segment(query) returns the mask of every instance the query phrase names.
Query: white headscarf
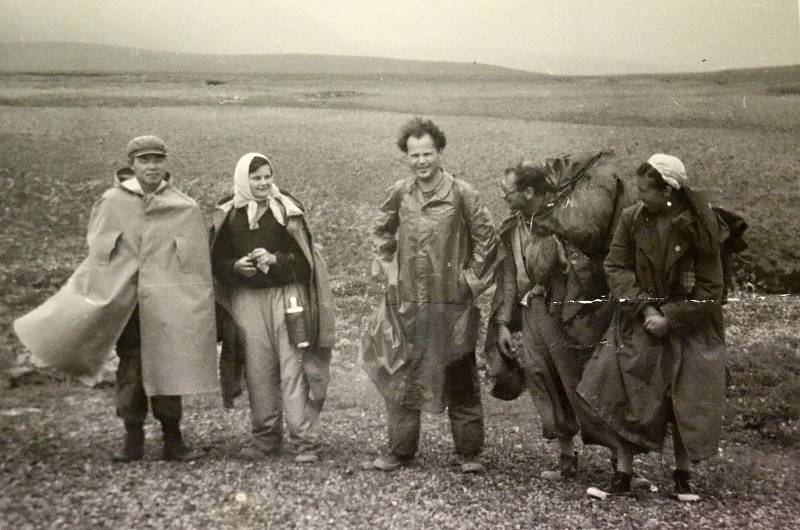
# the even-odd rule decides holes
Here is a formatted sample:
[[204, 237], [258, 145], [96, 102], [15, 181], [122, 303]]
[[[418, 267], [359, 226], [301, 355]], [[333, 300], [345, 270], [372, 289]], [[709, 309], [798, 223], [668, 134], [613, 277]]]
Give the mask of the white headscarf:
[[[250, 190], [249, 175], [249, 167], [252, 160], [257, 157], [265, 159], [274, 176], [274, 168], [268, 157], [259, 153], [248, 153], [240, 158], [236, 165], [234, 173], [234, 185], [233, 208], [247, 207], [248, 222], [250, 229], [258, 228], [257, 219], [258, 203]], [[276, 221], [285, 226], [286, 223], [281, 205], [283, 205], [287, 216], [302, 215], [302, 211], [291, 201], [281, 194], [277, 186], [273, 182], [267, 199], [269, 207]]]
[[670, 186], [675, 189], [681, 189], [687, 182], [687, 176], [685, 168], [682, 162], [676, 157], [665, 154], [655, 154], [649, 158], [647, 162], [660, 173], [664, 181]]

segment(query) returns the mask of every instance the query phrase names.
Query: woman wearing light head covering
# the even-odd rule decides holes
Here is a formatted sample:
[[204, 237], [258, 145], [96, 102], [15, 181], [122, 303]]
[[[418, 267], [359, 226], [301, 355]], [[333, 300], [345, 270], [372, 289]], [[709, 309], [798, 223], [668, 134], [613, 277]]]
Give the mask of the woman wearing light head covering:
[[[222, 314], [223, 356], [237, 356], [243, 359], [251, 412], [253, 444], [242, 449], [242, 456], [258, 460], [281, 449], [284, 418], [299, 462], [314, 462], [318, 460], [319, 440], [317, 424], [327, 387], [330, 352], [333, 342], [332, 299], [324, 260], [312, 241], [302, 206], [296, 199], [278, 189], [274, 182], [272, 164], [266, 156], [250, 152], [239, 160], [234, 171], [234, 193], [219, 204], [212, 228], [212, 264], [217, 287], [218, 311]], [[299, 319], [304, 325], [306, 337], [291, 336], [289, 322], [298, 307], [304, 307]], [[221, 368], [223, 385], [233, 379]], [[232, 365], [223, 359], [220, 367]]]
[[699, 499], [689, 485], [690, 464], [717, 454], [725, 395], [725, 346], [721, 306], [723, 275], [720, 257], [720, 231], [716, 216], [702, 195], [688, 187], [685, 169], [680, 160], [671, 155], [655, 154], [637, 169], [637, 181], [640, 203], [623, 211], [604, 265], [612, 297], [619, 302], [605, 341], [586, 366], [578, 393], [623, 441], [617, 449], [616, 471], [608, 489], [589, 488], [588, 494], [598, 496], [630, 494], [633, 453], [661, 450], [667, 427], [671, 423], [676, 467], [673, 473], [676, 498], [685, 501]]

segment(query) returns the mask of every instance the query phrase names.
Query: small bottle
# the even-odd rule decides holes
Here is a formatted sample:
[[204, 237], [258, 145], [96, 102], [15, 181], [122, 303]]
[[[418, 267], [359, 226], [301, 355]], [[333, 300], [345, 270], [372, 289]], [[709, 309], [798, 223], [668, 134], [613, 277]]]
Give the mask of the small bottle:
[[287, 325], [287, 329], [290, 341], [298, 348], [307, 348], [310, 344], [306, 332], [304, 314], [304, 308], [299, 305], [295, 296], [289, 297], [289, 307], [286, 309], [285, 314]]

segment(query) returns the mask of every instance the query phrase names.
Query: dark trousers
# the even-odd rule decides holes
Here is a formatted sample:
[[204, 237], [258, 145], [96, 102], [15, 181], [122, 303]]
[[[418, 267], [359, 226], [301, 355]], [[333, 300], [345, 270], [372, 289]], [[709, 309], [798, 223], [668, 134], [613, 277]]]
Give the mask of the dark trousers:
[[[456, 454], [473, 457], [482, 451], [484, 438], [483, 412], [474, 354], [470, 354], [463, 362], [458, 362], [446, 369], [445, 380], [445, 392], [447, 403], [447, 410]], [[387, 401], [389, 451], [394, 455], [405, 458], [413, 457], [417, 452], [420, 433], [420, 420], [421, 413], [420, 409], [406, 407]]]
[[[117, 414], [127, 426], [138, 427], [143, 425], [148, 412], [148, 399], [143, 386], [140, 350], [136, 349], [126, 349], [117, 352], [119, 359], [119, 363], [117, 371], [116, 408]], [[182, 412], [181, 396], [150, 396], [149, 401], [152, 408], [153, 416], [165, 426], [177, 426], [181, 420]]]

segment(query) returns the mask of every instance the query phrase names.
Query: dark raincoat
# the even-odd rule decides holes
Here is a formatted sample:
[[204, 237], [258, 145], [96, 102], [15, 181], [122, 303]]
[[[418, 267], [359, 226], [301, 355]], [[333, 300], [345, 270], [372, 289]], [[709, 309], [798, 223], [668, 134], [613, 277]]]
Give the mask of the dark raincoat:
[[441, 182], [431, 197], [425, 198], [413, 177], [399, 181], [390, 187], [373, 232], [376, 251], [373, 273], [382, 270], [388, 280], [386, 295], [362, 340], [360, 355], [360, 363], [386, 399], [407, 407], [438, 413], [445, 409], [446, 399], [444, 395], [445, 367], [474, 352], [480, 328], [480, 312], [472, 301], [490, 285], [497, 262], [498, 242], [490, 214], [472, 185], [445, 172]]
[[[597, 349], [586, 368], [577, 392], [618, 435], [630, 442], [640, 451], [661, 449], [667, 423], [671, 421], [679, 431], [690, 458], [695, 461], [717, 454], [725, 395], [725, 347], [721, 305], [723, 278], [720, 256], [720, 233], [716, 217], [702, 196], [685, 188], [687, 199], [673, 216], [665, 238], [660, 241], [654, 217], [640, 205], [629, 207], [623, 213], [604, 264], [612, 296], [620, 301], [603, 345]], [[657, 307], [669, 321], [671, 331], [661, 339], [644, 330], [642, 312], [648, 304]]]

